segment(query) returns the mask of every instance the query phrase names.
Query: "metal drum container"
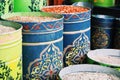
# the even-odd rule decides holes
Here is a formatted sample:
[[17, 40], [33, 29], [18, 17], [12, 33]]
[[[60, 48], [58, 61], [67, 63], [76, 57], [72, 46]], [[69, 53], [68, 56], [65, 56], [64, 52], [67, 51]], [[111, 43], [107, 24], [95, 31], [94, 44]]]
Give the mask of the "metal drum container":
[[[59, 76], [60, 76], [60, 80], [91, 80], [89, 79], [93, 80], [97, 80], [99, 79], [95, 76], [102, 76], [101, 78], [105, 80], [108, 80], [106, 79], [105, 78], [104, 76], [103, 78], [103, 75], [98, 75], [100, 74], [104, 74], [105, 75], [106, 74], [113, 75], [119, 78], [119, 79], [112, 79], [115, 80], [119, 80], [120, 79], [120, 72], [111, 68], [107, 67], [105, 67], [98, 65], [84, 64], [80, 64], [82, 65], [72, 65], [64, 68], [60, 71]], [[65, 75], [66, 77], [68, 74], [70, 78], [66, 79], [64, 79]], [[90, 76], [86, 74], [88, 73], [91, 73], [95, 75]], [[83, 75], [75, 75], [77, 73], [78, 74], [83, 73]], [[108, 78], [111, 80], [112, 80], [110, 77]], [[69, 75], [71, 74], [73, 74], [73, 75]], [[77, 77], [79, 78], [76, 78]], [[100, 77], [99, 78], [100, 80]], [[95, 79], [92, 79], [93, 78]]]
[[19, 24], [11, 22], [4, 21], [0, 21], [0, 25], [6, 26], [7, 27], [11, 27], [15, 29], [15, 31], [7, 32], [6, 33], [0, 34], [0, 80], [22, 80], [22, 26]]
[[116, 18], [116, 22], [114, 34], [116, 34], [114, 36], [114, 40], [113, 44], [114, 48], [119, 49], [120, 49], [120, 18]]
[[33, 79], [37, 80], [37, 79], [41, 80], [45, 80], [50, 79], [55, 80], [56, 77], [63, 66], [63, 61], [62, 63], [63, 57], [62, 53], [63, 51], [63, 16], [61, 15], [45, 13], [41, 12], [36, 12], [26, 13], [22, 12], [24, 13], [15, 13], [9, 14], [2, 16], [2, 18], [7, 19], [14, 16], [27, 16], [31, 17], [35, 16], [39, 17], [43, 17], [56, 18], [53, 20], [44, 20], [44, 19], [37, 22], [34, 19], [34, 22], [30, 22], [18, 21], [17, 22], [22, 24], [23, 26], [23, 78], [26, 80], [28, 79], [29, 80]]
[[[64, 31], [63, 33], [64, 37], [63, 42], [64, 40], [64, 66], [66, 66], [76, 64], [83, 63], [85, 58], [85, 54], [87, 54], [87, 53], [90, 49], [90, 21], [91, 11], [90, 9], [86, 8], [87, 9], [89, 9], [86, 12], [76, 13], [65, 13], [61, 14], [64, 16]], [[50, 6], [42, 8], [42, 11], [45, 11], [46, 8], [50, 8], [51, 9], [52, 7], [55, 8], [53, 7], [58, 7], [58, 6]], [[67, 7], [70, 7], [66, 5], [64, 5]], [[79, 8], [81, 8], [82, 7], [77, 6]], [[63, 6], [59, 6], [60, 7], [65, 7]], [[84, 8], [83, 6], [82, 9], [83, 8]]]
[[92, 35], [91, 39], [92, 37], [91, 42], [91, 48], [93, 49], [108, 48], [112, 48], [113, 47], [112, 43], [113, 45], [113, 35], [114, 21], [115, 21], [114, 17], [106, 15], [102, 15], [98, 14], [99, 15], [92, 15], [92, 26], [91, 37]]
[[87, 55], [89, 59], [88, 63], [91, 64], [96, 64], [104, 66], [113, 68], [119, 71], [120, 71], [120, 57], [119, 59], [120, 55], [120, 50], [116, 49], [96, 49], [98, 50], [93, 50], [89, 51]]
[[115, 6], [115, 1], [117, 0], [93, 0], [93, 2], [94, 6], [107, 7], [111, 7]]
[[6, 13], [13, 12], [13, 6], [14, 2], [13, 1], [15, 0], [0, 0], [0, 16]]

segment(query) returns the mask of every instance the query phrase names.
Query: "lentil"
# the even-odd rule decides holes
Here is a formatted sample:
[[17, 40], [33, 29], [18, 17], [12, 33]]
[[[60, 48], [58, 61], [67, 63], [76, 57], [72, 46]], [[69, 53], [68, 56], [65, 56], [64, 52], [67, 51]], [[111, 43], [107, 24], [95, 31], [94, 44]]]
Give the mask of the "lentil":
[[6, 19], [8, 20], [20, 22], [38, 22], [51, 21], [56, 20], [58, 18], [51, 17], [47, 17], [37, 16], [39, 17], [35, 16], [16, 16], [12, 17]]
[[0, 34], [2, 34], [10, 32], [15, 31], [15, 29], [11, 27], [0, 25]]
[[83, 7], [77, 6], [62, 6], [64, 5], [60, 6], [48, 7], [43, 8], [42, 11], [56, 13], [61, 13], [59, 14], [66, 13], [71, 13], [69, 14], [75, 13], [79, 13], [88, 11], [88, 9]]
[[77, 73], [72, 73], [65, 75], [64, 75], [62, 80], [120, 80], [120, 78], [119, 78], [116, 76], [110, 74], [100, 73], [84, 72], [81, 72]]

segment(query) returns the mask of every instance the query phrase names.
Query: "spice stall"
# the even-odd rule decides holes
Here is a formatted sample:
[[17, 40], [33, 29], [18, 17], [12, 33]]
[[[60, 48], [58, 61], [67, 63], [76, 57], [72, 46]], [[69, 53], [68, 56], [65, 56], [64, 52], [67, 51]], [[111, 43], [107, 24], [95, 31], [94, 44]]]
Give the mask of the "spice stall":
[[0, 25], [0, 80], [102, 80], [120, 80], [120, 61], [119, 63], [120, 55], [120, 2], [117, 0], [77, 0], [13, 0], [1, 0], [0, 6], [0, 14], [1, 18]]

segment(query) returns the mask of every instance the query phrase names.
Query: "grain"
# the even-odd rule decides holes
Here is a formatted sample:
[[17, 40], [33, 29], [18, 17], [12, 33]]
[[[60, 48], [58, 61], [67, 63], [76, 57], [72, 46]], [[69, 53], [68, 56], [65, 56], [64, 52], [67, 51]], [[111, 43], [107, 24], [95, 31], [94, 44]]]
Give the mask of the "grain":
[[80, 72], [78, 73], [72, 73], [65, 75], [64, 75], [62, 80], [120, 80], [120, 78], [117, 77], [110, 74], [100, 73], [84, 72]]
[[43, 22], [50, 21], [57, 20], [57, 18], [51, 17], [47, 17], [37, 16], [39, 17], [35, 16], [16, 16], [12, 17], [6, 19], [8, 20], [20, 22]]
[[60, 14], [64, 13], [71, 14], [78, 13], [87, 12], [89, 10], [87, 8], [75, 6], [65, 6], [61, 5], [63, 6], [59, 6], [47, 7], [43, 8], [42, 11], [54, 13], [60, 13]]
[[103, 63], [114, 65], [120, 66], [120, 57], [117, 57], [104, 55], [100, 54], [102, 55], [98, 54], [97, 55], [91, 56], [93, 60], [94, 59], [96, 61]]
[[2, 34], [10, 32], [15, 31], [15, 29], [11, 27], [0, 25], [0, 34]]

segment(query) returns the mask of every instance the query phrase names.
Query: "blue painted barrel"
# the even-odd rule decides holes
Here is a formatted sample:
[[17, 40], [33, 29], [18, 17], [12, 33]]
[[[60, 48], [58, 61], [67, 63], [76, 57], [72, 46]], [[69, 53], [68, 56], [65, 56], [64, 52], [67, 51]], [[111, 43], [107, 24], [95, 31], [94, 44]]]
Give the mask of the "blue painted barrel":
[[113, 31], [115, 19], [114, 17], [106, 15], [102, 15], [98, 14], [96, 15], [92, 15], [92, 30], [91, 34], [92, 32], [91, 36], [92, 34], [91, 47], [93, 49], [108, 48], [112, 48], [113, 46]]
[[[64, 37], [63, 41], [64, 45], [63, 44], [64, 48], [64, 66], [66, 66], [76, 64], [83, 63], [85, 59], [85, 54], [87, 54], [90, 49], [90, 24], [91, 10], [88, 8], [76, 6], [62, 5], [58, 5], [60, 6], [49, 6], [42, 8], [42, 11], [46, 12], [51, 11], [53, 14], [55, 9], [56, 10], [55, 12], [60, 9], [61, 10], [65, 8], [63, 7], [68, 7], [69, 11], [75, 10], [71, 7], [77, 7], [78, 9], [83, 8], [88, 10], [84, 12], [77, 12], [71, 13], [73, 12], [66, 13], [58, 13], [58, 14], [62, 14], [64, 17], [64, 28], [63, 37]], [[65, 12], [68, 10], [66, 8], [66, 11], [65, 10], [63, 12], [65, 11]], [[50, 9], [52, 10], [49, 10]]]
[[[90, 28], [91, 30], [90, 25], [90, 14], [85, 14], [83, 15], [87, 15], [89, 16], [88, 18], [84, 18], [84, 17], [85, 16], [81, 16], [81, 20], [83, 18], [85, 19], [83, 20], [76, 21], [70, 22], [64, 22], [64, 66], [66, 66], [70, 65], [83, 63], [85, 59], [85, 54], [87, 54], [90, 49]], [[78, 14], [81, 15], [83, 14]]]
[[116, 49], [120, 49], [120, 18], [116, 18], [115, 26], [114, 33], [114, 38], [113, 47]]
[[[44, 20], [40, 22], [18, 22], [21, 23], [23, 26], [23, 76], [24, 80], [33, 80], [31, 79], [38, 80], [45, 80], [50, 79], [55, 80], [57, 76], [59, 71], [62, 69], [63, 65], [63, 46], [63, 17], [62, 15], [52, 14], [40, 12], [39, 13], [35, 12], [30, 12], [32, 13], [16, 13], [8, 14], [9, 16], [9, 18], [15, 16], [33, 16], [52, 17], [56, 18], [55, 20], [45, 21]], [[6, 16], [3, 16], [7, 19], [8, 18], [7, 14]]]

